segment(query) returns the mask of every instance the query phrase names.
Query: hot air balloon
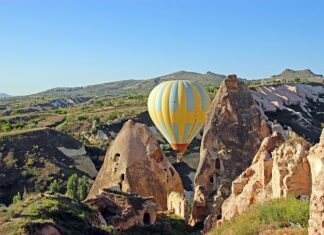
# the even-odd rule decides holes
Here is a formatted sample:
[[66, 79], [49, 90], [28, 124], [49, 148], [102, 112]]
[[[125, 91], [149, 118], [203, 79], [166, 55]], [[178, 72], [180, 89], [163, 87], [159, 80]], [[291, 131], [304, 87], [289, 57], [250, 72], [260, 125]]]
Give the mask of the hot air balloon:
[[181, 155], [185, 152], [190, 143], [199, 132], [204, 125], [206, 114], [210, 104], [210, 98], [206, 90], [199, 86], [196, 82], [184, 80], [176, 80], [170, 81], [163, 82], [156, 86], [151, 92], [148, 99], [148, 111], [151, 118], [157, 128], [166, 139], [174, 150], [178, 150]]

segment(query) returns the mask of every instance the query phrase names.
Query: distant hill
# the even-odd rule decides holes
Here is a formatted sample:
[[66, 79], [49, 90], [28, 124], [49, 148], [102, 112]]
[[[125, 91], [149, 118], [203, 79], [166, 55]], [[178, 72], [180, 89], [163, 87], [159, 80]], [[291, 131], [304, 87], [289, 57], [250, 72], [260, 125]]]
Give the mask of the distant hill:
[[5, 93], [0, 93], [0, 99], [3, 99], [13, 97]]
[[[128, 80], [118, 81], [82, 87], [67, 87], [55, 88], [36, 94], [30, 96], [35, 97], [73, 97], [77, 96], [90, 97], [98, 96], [103, 97], [114, 97], [127, 94], [131, 94], [150, 91], [156, 85], [164, 81], [175, 80], [190, 80], [195, 81], [206, 88], [213, 86], [219, 86], [221, 82], [226, 76], [224, 75], [208, 72], [204, 74], [200, 73], [184, 71], [180, 71], [174, 73], [150, 79], [140, 80]], [[254, 80], [244, 80], [246, 81], [269, 82], [273, 81], [290, 82], [305, 82], [324, 83], [324, 76], [313, 73], [310, 69], [300, 70], [295, 70], [287, 69], [278, 75], [274, 75], [269, 78]]]
[[297, 70], [285, 69], [283, 72], [277, 75], [274, 75], [269, 78], [264, 79], [264, 80], [269, 81], [273, 80], [277, 80], [289, 82], [297, 81], [304, 82], [309, 82], [322, 83], [324, 80], [324, 79], [323, 75], [316, 74], [314, 73], [309, 69], [301, 70]]
[[49, 96], [53, 97], [72, 96], [115, 96], [129, 93], [150, 91], [153, 87], [161, 82], [165, 81], [174, 80], [190, 80], [195, 81], [199, 84], [205, 87], [211, 86], [215, 86], [219, 85], [221, 81], [226, 77], [223, 75], [217, 74], [210, 72], [203, 74], [192, 72], [182, 71], [178, 72], [159, 77], [146, 80], [129, 80], [119, 81], [83, 87], [67, 88], [56, 88], [52, 89], [33, 95], [34, 96]]

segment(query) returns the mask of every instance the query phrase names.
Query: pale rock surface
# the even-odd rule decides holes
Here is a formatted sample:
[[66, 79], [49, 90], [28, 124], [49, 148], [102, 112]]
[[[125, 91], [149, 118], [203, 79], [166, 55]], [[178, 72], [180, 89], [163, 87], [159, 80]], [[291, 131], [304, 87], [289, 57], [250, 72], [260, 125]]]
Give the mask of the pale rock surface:
[[187, 221], [188, 221], [189, 217], [189, 210], [187, 200], [185, 196], [180, 194], [176, 192], [171, 192], [168, 196], [168, 211], [172, 212], [172, 213], [181, 217]]
[[301, 196], [310, 195], [310, 186], [311, 182], [310, 169], [307, 159], [307, 155], [310, 148], [310, 144], [302, 138], [298, 137], [285, 142], [280, 134], [276, 132], [272, 134], [272, 136], [264, 139], [259, 150], [254, 159], [252, 165], [235, 180], [232, 184], [232, 193], [230, 197], [224, 201], [222, 208], [222, 222], [229, 220], [243, 212], [252, 205], [257, 203], [261, 203], [267, 200], [275, 198], [285, 197], [289, 194], [299, 197]]
[[269, 135], [267, 124], [258, 106], [254, 100], [249, 89], [244, 82], [238, 80], [236, 75], [229, 75], [221, 84], [212, 103], [208, 113], [201, 144], [200, 155], [200, 160], [195, 179], [195, 193], [192, 216], [189, 223], [194, 224], [199, 221], [203, 221], [210, 213], [213, 207], [213, 198], [218, 188], [223, 187], [227, 194], [223, 194], [225, 198], [229, 196], [231, 182], [247, 168], [251, 164], [252, 160], [260, 145], [263, 138]]
[[170, 192], [177, 192], [181, 195], [184, 195], [184, 190], [180, 176], [167, 159], [158, 144], [152, 133], [146, 125], [137, 123], [130, 120], [126, 122], [107, 152], [103, 166], [101, 168], [87, 198], [92, 198], [99, 194], [102, 189], [107, 189], [119, 184], [121, 192], [135, 193], [144, 197], [148, 197], [152, 196], [159, 204], [162, 210], [167, 210], [167, 198]]
[[309, 235], [323, 235], [324, 233], [324, 174], [324, 129], [321, 136], [320, 142], [311, 148], [308, 157], [307, 156], [310, 166], [311, 170], [312, 182], [312, 191], [310, 203], [310, 209], [309, 230], [308, 228]]
[[64, 155], [72, 159], [75, 163], [75, 167], [79, 170], [87, 174], [91, 177], [93, 178], [97, 176], [98, 172], [94, 164], [91, 159], [87, 156], [87, 153], [84, 146], [83, 146], [79, 149], [71, 149], [64, 147], [57, 147], [57, 149], [61, 151]]
[[252, 92], [254, 99], [261, 105], [262, 109], [266, 112], [273, 112], [277, 110], [277, 109], [282, 110], [286, 108], [286, 106], [293, 105], [300, 105], [303, 109], [307, 103], [307, 99], [324, 103], [324, 99], [319, 96], [324, 93], [324, 86], [320, 85], [316, 86], [304, 84], [285, 84], [277, 86], [260, 86], [255, 88]]
[[287, 141], [282, 145], [278, 148], [273, 151], [272, 156], [273, 160], [272, 177], [272, 183], [273, 197], [276, 198], [285, 197], [291, 194], [297, 197], [304, 195], [310, 195], [311, 191], [311, 186], [310, 167], [307, 158], [308, 153], [311, 145], [306, 141], [302, 138], [298, 137]]
[[296, 83], [286, 84], [267, 86], [262, 86], [251, 88], [252, 95], [258, 105], [260, 110], [266, 117], [268, 122], [273, 123], [269, 125], [273, 131], [279, 131], [287, 141], [291, 132], [292, 131], [305, 138], [314, 144], [318, 142], [321, 132], [321, 123], [323, 123], [324, 103], [324, 84], [314, 83], [310, 84]]

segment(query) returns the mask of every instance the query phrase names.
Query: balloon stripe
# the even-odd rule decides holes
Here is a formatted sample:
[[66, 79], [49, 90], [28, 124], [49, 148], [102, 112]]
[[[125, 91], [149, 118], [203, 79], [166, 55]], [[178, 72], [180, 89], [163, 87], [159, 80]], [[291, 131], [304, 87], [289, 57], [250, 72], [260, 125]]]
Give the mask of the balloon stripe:
[[173, 131], [175, 140], [175, 143], [179, 143], [179, 133], [178, 124], [177, 123], [173, 123], [172, 126]]
[[191, 142], [197, 135], [201, 129], [203, 125], [204, 124], [198, 123], [195, 125], [195, 127], [190, 136], [189, 142], [190, 141]]
[[191, 85], [188, 81], [184, 81], [184, 83], [186, 94], [186, 98], [187, 110], [188, 112], [192, 112], [194, 109], [194, 96]]
[[162, 94], [162, 111], [161, 113], [163, 118], [163, 122], [165, 125], [168, 131], [171, 135], [171, 143], [175, 143], [175, 139], [173, 134], [172, 127], [171, 119], [170, 114], [171, 114], [169, 104], [170, 90], [171, 92], [172, 83], [166, 83], [165, 89], [164, 90]]
[[188, 139], [189, 135], [188, 136], [189, 132], [190, 128], [191, 130], [191, 126], [192, 124], [190, 123], [186, 123], [185, 126], [184, 134], [182, 139], [182, 143], [189, 143]]
[[172, 83], [172, 85], [170, 93], [169, 101], [170, 109], [172, 112], [176, 112], [178, 107], [178, 82], [176, 81]]
[[205, 112], [207, 108], [206, 100], [206, 96], [201, 87], [199, 86], [195, 83], [192, 84], [198, 89], [200, 95], [200, 99], [202, 103], [202, 111]]
[[168, 84], [169, 83], [162, 83], [158, 86], [160, 86], [158, 89], [158, 93], [156, 99], [155, 98], [156, 110], [157, 112], [161, 112], [162, 110], [162, 100], [163, 100], [162, 98], [165, 88]]

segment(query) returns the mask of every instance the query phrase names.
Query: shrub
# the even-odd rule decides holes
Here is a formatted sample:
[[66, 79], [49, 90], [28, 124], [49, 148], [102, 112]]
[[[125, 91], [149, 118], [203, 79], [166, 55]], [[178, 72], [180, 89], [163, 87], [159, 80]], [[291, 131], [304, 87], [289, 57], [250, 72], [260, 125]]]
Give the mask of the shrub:
[[89, 190], [88, 188], [88, 184], [86, 176], [82, 176], [84, 177], [80, 178], [78, 182], [79, 182], [77, 189], [78, 200], [79, 199], [81, 201], [85, 199], [87, 195]]
[[114, 120], [118, 118], [118, 116], [117, 112], [113, 112], [109, 114], [108, 119], [109, 120]]
[[55, 193], [56, 191], [56, 193], [59, 192], [61, 187], [60, 186], [59, 182], [55, 179], [55, 180], [51, 182], [49, 189], [49, 190], [51, 193]]
[[13, 203], [15, 204], [20, 201], [22, 200], [22, 198], [20, 194], [20, 192], [18, 192], [13, 198]]
[[86, 115], [82, 115], [84, 114], [78, 116], [78, 121], [84, 121], [88, 119], [88, 116]]
[[78, 178], [76, 174], [74, 174], [70, 176], [67, 183], [67, 188], [66, 195], [74, 199], [77, 199], [78, 197], [77, 193], [78, 183]]

